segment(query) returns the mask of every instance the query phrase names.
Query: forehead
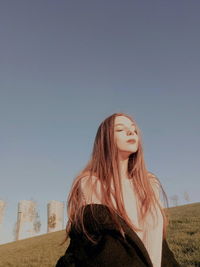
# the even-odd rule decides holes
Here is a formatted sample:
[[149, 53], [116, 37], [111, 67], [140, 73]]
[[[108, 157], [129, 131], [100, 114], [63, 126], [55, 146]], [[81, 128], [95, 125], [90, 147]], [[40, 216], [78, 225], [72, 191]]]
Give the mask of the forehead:
[[115, 118], [115, 125], [120, 124], [129, 125], [127, 126], [134, 125], [133, 121], [128, 118], [124, 116], [118, 116], [116, 117]]

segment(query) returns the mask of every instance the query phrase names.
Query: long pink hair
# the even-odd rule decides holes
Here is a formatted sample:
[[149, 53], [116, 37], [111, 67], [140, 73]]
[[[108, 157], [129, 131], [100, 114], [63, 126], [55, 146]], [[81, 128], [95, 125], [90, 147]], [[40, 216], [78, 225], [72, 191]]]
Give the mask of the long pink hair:
[[[168, 202], [167, 197], [158, 178], [146, 169], [143, 153], [142, 144], [142, 140], [140, 130], [135, 121], [132, 117], [124, 113], [114, 113], [103, 121], [98, 128], [95, 139], [91, 157], [84, 169], [76, 177], [73, 182], [67, 201], [67, 207], [68, 221], [66, 227], [66, 234], [65, 241], [67, 240], [72, 224], [75, 226], [78, 231], [83, 231], [89, 240], [95, 243], [95, 240], [89, 235], [85, 229], [83, 221], [84, 208], [86, 207], [83, 196], [81, 183], [83, 178], [88, 177], [88, 181], [94, 193], [96, 189], [92, 177], [96, 177], [100, 185], [101, 199], [102, 204], [107, 206], [113, 219], [113, 223], [116, 225], [123, 237], [124, 237], [124, 230], [115, 218], [116, 213], [125, 220], [126, 223], [131, 227], [133, 231], [138, 231], [142, 230], [134, 225], [126, 212], [123, 201], [121, 180], [118, 163], [118, 151], [114, 139], [114, 124], [116, 116], [124, 116], [130, 119], [135, 125], [137, 131], [139, 143], [137, 151], [129, 156], [128, 165], [128, 175], [131, 180], [136, 195], [140, 204], [139, 212], [140, 210], [139, 219], [142, 223], [149, 211], [154, 217], [153, 209], [155, 209], [157, 204], [163, 216], [163, 238], [166, 238], [166, 234], [168, 222], [168, 214], [166, 214], [157, 197], [151, 183], [155, 182], [161, 190], [165, 204], [168, 208]], [[116, 204], [114, 207], [111, 197], [114, 197]], [[115, 190], [112, 190], [111, 185], [112, 183]]]

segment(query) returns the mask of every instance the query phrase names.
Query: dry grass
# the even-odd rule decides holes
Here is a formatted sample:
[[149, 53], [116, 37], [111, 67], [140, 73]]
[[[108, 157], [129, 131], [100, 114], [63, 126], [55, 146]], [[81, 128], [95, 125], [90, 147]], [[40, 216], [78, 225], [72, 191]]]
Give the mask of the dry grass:
[[200, 203], [193, 203], [195, 204], [190, 204], [177, 207], [169, 209], [170, 217], [170, 224], [168, 230], [168, 240], [170, 247], [174, 253], [179, 263], [184, 267], [191, 267], [193, 266], [200, 267]]
[[[64, 230], [39, 236], [10, 243], [4, 245], [0, 245], [0, 267], [10, 267], [8, 266], [17, 267], [54, 267], [59, 257], [64, 254], [69, 242], [69, 241], [62, 246], [58, 244], [63, 240], [64, 234]], [[170, 224], [168, 230], [168, 239], [169, 245], [178, 261], [183, 267], [200, 267], [200, 203], [195, 203], [169, 209], [170, 217]]]
[[3, 245], [0, 245], [0, 267], [10, 267], [8, 266], [17, 267], [46, 267], [50, 267], [54, 266], [58, 258], [63, 255], [67, 247], [69, 242], [65, 243], [63, 246], [59, 246], [59, 244], [63, 239], [64, 235], [64, 231], [60, 231], [51, 233], [35, 237], [14, 242]]

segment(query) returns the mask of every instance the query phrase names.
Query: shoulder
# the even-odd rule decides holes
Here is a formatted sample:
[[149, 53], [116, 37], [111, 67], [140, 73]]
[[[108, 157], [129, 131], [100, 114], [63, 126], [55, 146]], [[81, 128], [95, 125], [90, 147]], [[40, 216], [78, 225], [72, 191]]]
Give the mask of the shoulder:
[[160, 193], [161, 187], [160, 182], [156, 175], [153, 174], [149, 172], [148, 174], [149, 180], [153, 190], [154, 190], [155, 193], [157, 198], [160, 199]]
[[100, 181], [98, 177], [94, 175], [91, 176], [87, 174], [82, 177], [80, 184], [81, 191], [86, 203], [86, 204], [93, 203], [101, 203], [101, 186]]
[[94, 175], [90, 176], [89, 174], [85, 174], [87, 175], [82, 176], [80, 183], [81, 189], [85, 191], [86, 190], [87, 190], [96, 184], [100, 184], [100, 182], [97, 176]]
[[152, 188], [156, 196], [156, 197], [160, 204], [162, 208], [164, 208], [163, 197], [163, 191], [162, 186], [160, 182], [160, 181], [157, 176], [151, 173], [149, 173], [149, 177]]

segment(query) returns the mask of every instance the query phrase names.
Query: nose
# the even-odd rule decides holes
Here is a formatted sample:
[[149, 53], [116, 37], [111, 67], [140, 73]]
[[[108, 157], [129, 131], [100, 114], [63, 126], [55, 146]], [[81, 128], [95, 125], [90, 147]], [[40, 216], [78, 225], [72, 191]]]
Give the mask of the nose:
[[129, 135], [134, 134], [134, 132], [130, 130], [128, 130], [127, 133]]

